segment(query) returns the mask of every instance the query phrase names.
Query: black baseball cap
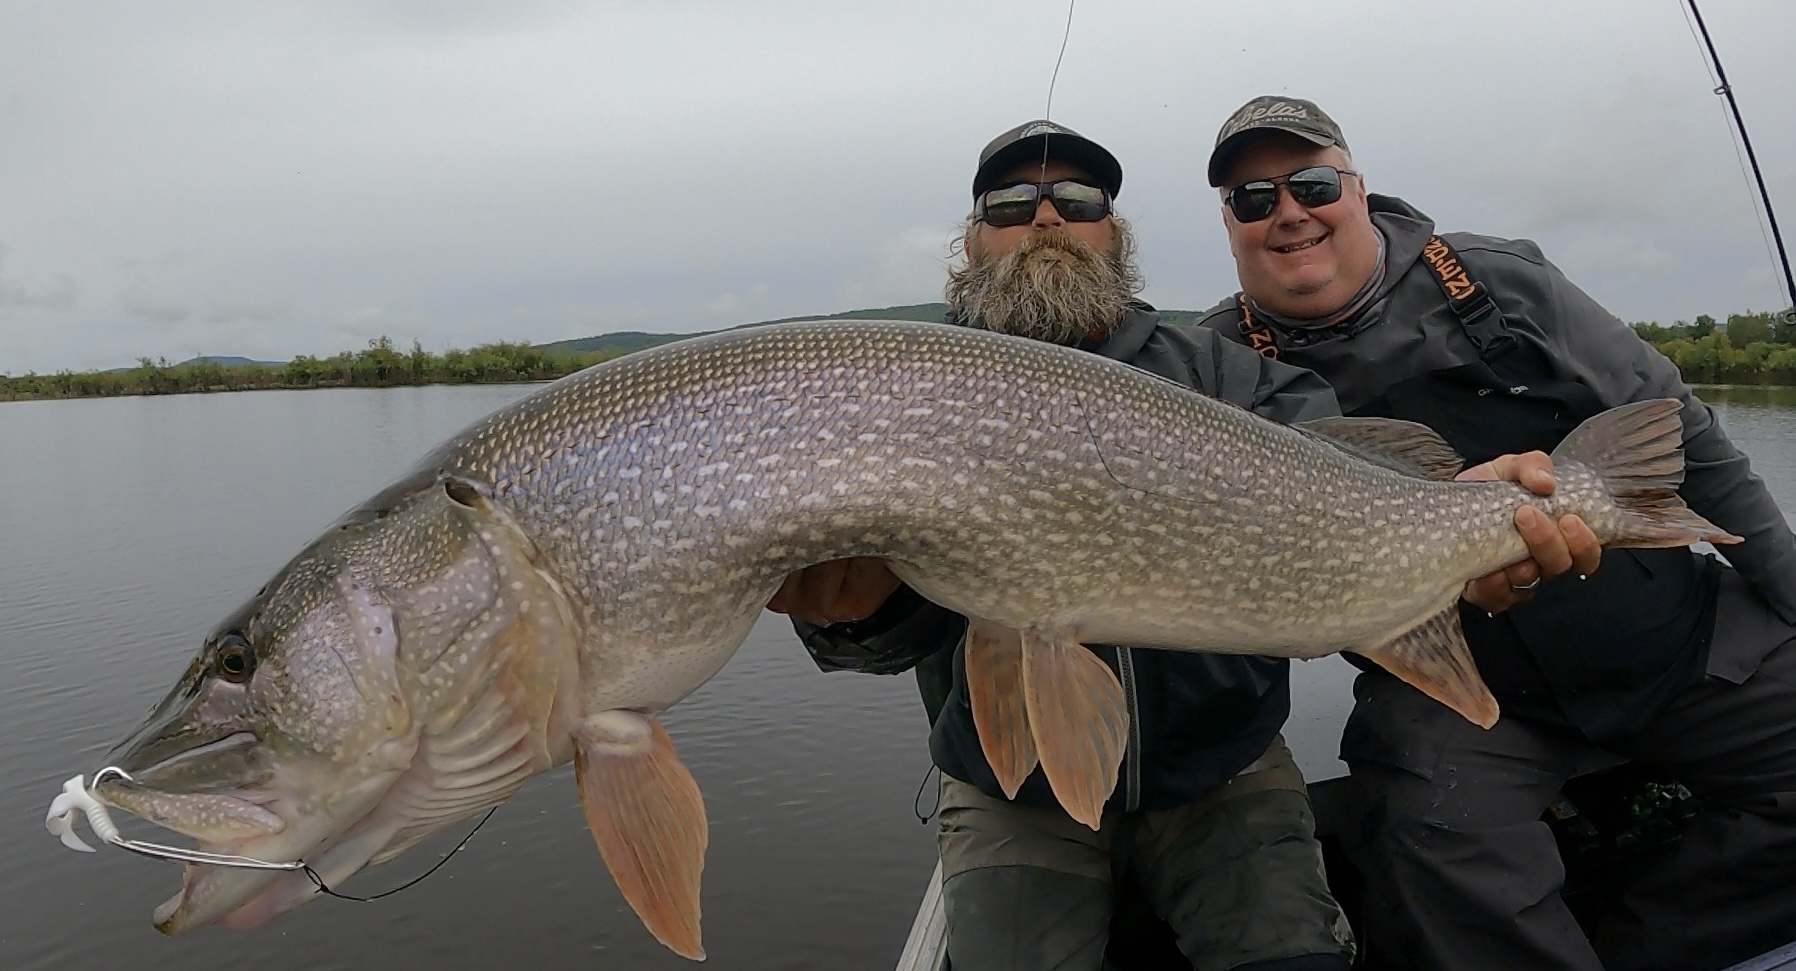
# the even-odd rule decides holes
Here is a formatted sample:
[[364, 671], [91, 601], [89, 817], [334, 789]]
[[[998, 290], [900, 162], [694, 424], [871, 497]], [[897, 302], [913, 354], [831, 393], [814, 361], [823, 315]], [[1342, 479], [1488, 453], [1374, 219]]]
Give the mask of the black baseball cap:
[[1269, 95], [1254, 98], [1233, 113], [1221, 128], [1208, 163], [1208, 179], [1212, 188], [1221, 186], [1235, 152], [1250, 133], [1262, 131], [1280, 131], [1295, 135], [1321, 147], [1338, 146], [1345, 152], [1348, 148], [1339, 126], [1314, 103], [1303, 99]]
[[1045, 120], [1034, 120], [1008, 130], [991, 141], [980, 154], [972, 188], [974, 199], [998, 185], [1005, 174], [1018, 165], [1031, 160], [1061, 160], [1077, 165], [1092, 175], [1113, 199], [1119, 194], [1123, 171], [1117, 160], [1104, 148], [1067, 127]]

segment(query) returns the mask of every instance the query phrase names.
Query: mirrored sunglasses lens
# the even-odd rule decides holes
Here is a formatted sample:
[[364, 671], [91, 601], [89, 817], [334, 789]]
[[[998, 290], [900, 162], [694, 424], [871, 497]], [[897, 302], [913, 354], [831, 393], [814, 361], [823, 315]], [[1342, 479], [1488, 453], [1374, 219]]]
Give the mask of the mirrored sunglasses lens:
[[1038, 189], [1033, 185], [1019, 185], [989, 191], [984, 197], [982, 218], [989, 226], [1000, 227], [1018, 225], [1029, 221], [1033, 218], [1038, 202]]
[[1270, 216], [1277, 206], [1277, 186], [1269, 182], [1258, 182], [1245, 184], [1231, 191], [1228, 197], [1228, 203], [1238, 222], [1244, 223], [1257, 222]]
[[1032, 220], [1036, 206], [1025, 204], [1008, 203], [999, 206], [987, 207], [983, 219], [988, 225], [995, 227], [1005, 227], [1023, 224]]
[[1342, 192], [1341, 175], [1331, 167], [1317, 167], [1293, 173], [1287, 180], [1287, 185], [1293, 197], [1300, 205], [1311, 208], [1332, 204], [1340, 199]]
[[1107, 208], [1101, 201], [1096, 203], [1084, 202], [1058, 202], [1057, 207], [1062, 217], [1068, 221], [1081, 222], [1091, 222], [1103, 219], [1107, 214]]
[[1097, 221], [1108, 215], [1108, 202], [1104, 189], [1076, 182], [1064, 181], [1053, 184], [1050, 195], [1062, 217], [1071, 221]]

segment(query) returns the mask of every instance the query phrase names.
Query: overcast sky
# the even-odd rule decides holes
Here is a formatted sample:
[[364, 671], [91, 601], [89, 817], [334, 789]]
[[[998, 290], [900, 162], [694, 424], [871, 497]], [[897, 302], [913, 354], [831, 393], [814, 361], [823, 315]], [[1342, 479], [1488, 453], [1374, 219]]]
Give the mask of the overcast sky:
[[[0, 0], [0, 374], [123, 366], [145, 355], [237, 354], [276, 360], [359, 347], [381, 334], [436, 350], [500, 339], [540, 342], [624, 330], [688, 332], [767, 318], [939, 299], [948, 236], [967, 207], [975, 154], [998, 131], [1043, 113], [1067, 8], [1065, 2], [745, 0], [114, 3]], [[1173, 309], [1205, 308], [1236, 289], [1213, 192], [1204, 185], [1203, 164], [1221, 120], [1251, 95], [1281, 92], [1315, 99], [1342, 124], [1371, 189], [1405, 197], [1447, 228], [1534, 238], [1582, 286], [1622, 318], [1663, 320], [1784, 306], [1781, 287], [1723, 109], [1678, 0], [1355, 0], [1234, 2], [1079, 0], [1051, 114], [1111, 148], [1126, 169], [1120, 207], [1138, 226], [1149, 301]], [[1796, 5], [1788, 0], [1704, 0], [1703, 7], [1789, 234], [1796, 231], [1796, 85], [1790, 64]]]

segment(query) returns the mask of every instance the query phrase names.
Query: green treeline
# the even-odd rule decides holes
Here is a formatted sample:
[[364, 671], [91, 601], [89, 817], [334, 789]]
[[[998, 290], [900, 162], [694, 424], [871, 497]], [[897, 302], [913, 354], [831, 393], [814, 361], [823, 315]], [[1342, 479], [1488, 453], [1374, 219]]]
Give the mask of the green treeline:
[[[628, 352], [628, 348], [613, 346], [590, 350], [501, 342], [436, 354], [424, 350], [416, 340], [408, 352], [398, 351], [388, 337], [371, 340], [365, 349], [324, 358], [302, 355], [283, 365], [252, 363], [234, 364], [202, 359], [177, 364], [143, 358], [136, 367], [110, 371], [0, 376], [0, 401], [276, 389], [524, 382], [551, 380]], [[1796, 312], [1732, 314], [1722, 323], [1707, 315], [1669, 325], [1639, 321], [1631, 327], [1678, 366], [1686, 381], [1693, 384], [1747, 384], [1796, 386]], [[636, 335], [635, 346], [673, 341], [687, 335]], [[1162, 311], [1164, 318], [1175, 320], [1196, 316], [1186, 311]]]
[[399, 352], [388, 337], [371, 340], [365, 349], [324, 358], [302, 355], [283, 365], [253, 363], [229, 364], [203, 359], [177, 364], [143, 358], [135, 368], [98, 372], [60, 372], [48, 375], [0, 376], [0, 401], [13, 400], [338, 387], [389, 387], [407, 385], [528, 382], [551, 380], [619, 355], [616, 351], [552, 352], [521, 343], [492, 343], [466, 350], [452, 349], [440, 355], [425, 351], [415, 340], [409, 352]]
[[1796, 385], [1796, 312], [1731, 314], [1724, 324], [1707, 315], [1698, 316], [1694, 322], [1678, 322], [1670, 326], [1644, 322], [1632, 324], [1636, 332], [1677, 365], [1685, 381], [1692, 384], [1733, 384]]

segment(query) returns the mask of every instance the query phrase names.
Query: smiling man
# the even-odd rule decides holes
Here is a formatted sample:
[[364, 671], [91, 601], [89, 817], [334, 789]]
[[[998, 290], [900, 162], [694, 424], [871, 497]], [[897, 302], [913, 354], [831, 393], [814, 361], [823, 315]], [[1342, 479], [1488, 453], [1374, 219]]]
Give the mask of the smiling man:
[[[1362, 940], [1378, 967], [1601, 970], [1719, 968], [1796, 938], [1796, 614], [1796, 541], [1762, 482], [1671, 364], [1562, 275], [1531, 242], [1435, 231], [1429, 218], [1397, 198], [1370, 194], [1337, 124], [1310, 101], [1272, 95], [1249, 101], [1222, 126], [1209, 162], [1242, 291], [1210, 312], [1202, 324], [1278, 360], [1308, 368], [1329, 380], [1346, 414], [1408, 419], [1431, 426], [1472, 463], [1503, 453], [1550, 450], [1584, 418], [1627, 402], [1672, 396], [1682, 401], [1686, 474], [1680, 493], [1691, 508], [1746, 541], [1727, 550], [1733, 568], [1685, 549], [1611, 551], [1587, 582], [1551, 584], [1500, 617], [1462, 604], [1462, 621], [1476, 661], [1504, 712], [1492, 731], [1481, 731], [1380, 670], [1361, 674], [1340, 753], [1351, 769], [1356, 817], [1341, 830], [1345, 849], [1369, 880]], [[1639, 881], [1591, 944], [1558, 896], [1565, 873], [1542, 813], [1571, 773], [1611, 752], [1667, 767], [1707, 805], [1670, 859]]]

